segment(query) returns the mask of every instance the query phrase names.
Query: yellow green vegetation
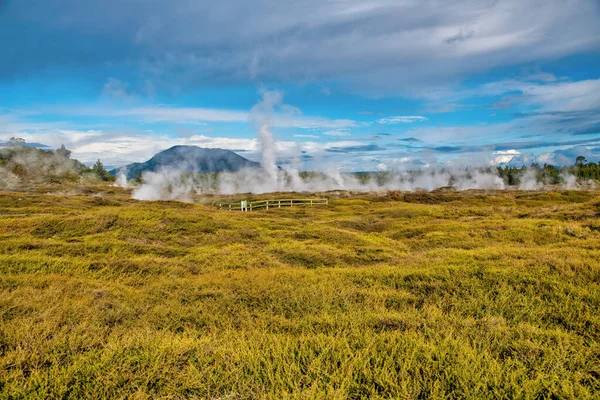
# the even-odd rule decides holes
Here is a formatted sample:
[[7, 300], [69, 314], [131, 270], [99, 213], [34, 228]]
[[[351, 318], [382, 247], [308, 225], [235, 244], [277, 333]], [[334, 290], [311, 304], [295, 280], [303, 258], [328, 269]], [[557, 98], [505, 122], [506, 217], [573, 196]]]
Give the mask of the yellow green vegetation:
[[210, 205], [133, 201], [124, 190], [103, 187], [82, 195], [0, 193], [0, 398], [196, 398], [200, 399], [283, 398], [419, 398], [442, 397], [479, 398], [590, 398], [600, 393], [600, 192], [427, 193], [349, 196], [331, 195], [329, 206], [288, 208], [249, 213], [221, 211]]

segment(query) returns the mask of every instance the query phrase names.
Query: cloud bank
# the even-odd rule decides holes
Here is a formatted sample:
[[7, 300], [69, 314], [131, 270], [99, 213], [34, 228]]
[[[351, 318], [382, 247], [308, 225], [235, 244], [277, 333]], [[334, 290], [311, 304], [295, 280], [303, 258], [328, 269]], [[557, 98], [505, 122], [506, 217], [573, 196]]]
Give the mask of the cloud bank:
[[[21, 1], [8, 2], [0, 11], [0, 46], [8, 52], [0, 67], [0, 79], [8, 79], [65, 65], [80, 67], [106, 65], [136, 68], [156, 89], [166, 84], [180, 87], [207, 82], [287, 81], [332, 79], [345, 82], [364, 92], [380, 93], [408, 89], [412, 90], [457, 79], [492, 68], [554, 58], [596, 49], [600, 47], [600, 23], [598, 2], [591, 0], [514, 0], [496, 1], [492, 0], [426, 1], [407, 0], [337, 1], [333, 0], [285, 1], [275, 2], [267, 0], [215, 2], [155, 0], [149, 3], [138, 0], [107, 0], [90, 7], [89, 3], [76, 0], [48, 0], [43, 2]], [[113, 85], [108, 90], [125, 92], [123, 87]], [[14, 46], [14, 34], [19, 34], [19, 46]]]

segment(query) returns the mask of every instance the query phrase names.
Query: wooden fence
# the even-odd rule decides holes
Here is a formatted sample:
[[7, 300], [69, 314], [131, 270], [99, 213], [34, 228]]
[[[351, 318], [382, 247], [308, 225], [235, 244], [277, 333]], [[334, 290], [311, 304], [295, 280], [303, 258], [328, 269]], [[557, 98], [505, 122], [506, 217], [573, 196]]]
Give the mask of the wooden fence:
[[218, 206], [221, 209], [225, 209], [231, 211], [240, 211], [249, 212], [263, 209], [289, 207], [304, 205], [328, 205], [328, 198], [314, 198], [312, 199], [278, 199], [270, 200], [244, 201], [232, 203], [219, 203]]

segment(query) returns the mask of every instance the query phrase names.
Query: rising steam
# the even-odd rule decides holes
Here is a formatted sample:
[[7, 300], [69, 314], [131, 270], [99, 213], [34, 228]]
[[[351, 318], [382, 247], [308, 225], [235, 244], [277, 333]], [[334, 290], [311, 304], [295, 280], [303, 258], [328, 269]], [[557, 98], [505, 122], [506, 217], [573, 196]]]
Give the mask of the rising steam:
[[519, 185], [519, 190], [533, 191], [543, 189], [543, 183], [538, 181], [537, 174], [536, 170], [532, 169], [528, 169], [525, 173], [521, 178], [521, 181]]
[[127, 179], [126, 173], [126, 169], [122, 170], [119, 170], [116, 177], [114, 185], [122, 188], [127, 189], [129, 186]]
[[[473, 189], [490, 190], [502, 190], [507, 188], [503, 180], [493, 172], [482, 169], [440, 170], [416, 171], [411, 172], [401, 171], [391, 171], [367, 177], [348, 173], [300, 173], [296, 170], [283, 168], [276, 170], [274, 177], [262, 169], [248, 169], [237, 172], [227, 173], [195, 175], [175, 170], [162, 170], [158, 172], [148, 172], [144, 174], [144, 183], [133, 191], [133, 197], [140, 200], [169, 200], [192, 201], [192, 195], [251, 193], [256, 194], [278, 192], [320, 192], [336, 190], [371, 192], [394, 190], [411, 192], [418, 191], [430, 191], [448, 186], [460, 191]], [[521, 190], [541, 190], [545, 186], [536, 178], [536, 171], [529, 171], [517, 188]], [[578, 190], [582, 188], [573, 175], [566, 174], [561, 177], [563, 182], [560, 187], [567, 190]], [[594, 188], [593, 182], [589, 182], [586, 187]]]
[[261, 165], [271, 180], [276, 180], [278, 168], [276, 164], [276, 157], [275, 140], [270, 130], [271, 120], [273, 114], [276, 107], [282, 104], [282, 94], [279, 92], [271, 92], [267, 91], [263, 93], [263, 99], [253, 107], [250, 114], [250, 119], [258, 127], [258, 137], [262, 161]]
[[[191, 194], [219, 194], [287, 192], [320, 192], [334, 190], [373, 191], [398, 190], [402, 191], [433, 190], [444, 187], [451, 187], [457, 190], [482, 189], [489, 190], [505, 190], [505, 183], [495, 170], [481, 168], [414, 171], [388, 171], [368, 176], [346, 173], [330, 168], [318, 173], [302, 173], [297, 165], [279, 167], [276, 162], [277, 158], [275, 139], [270, 129], [272, 117], [276, 109], [294, 108], [282, 104], [282, 95], [278, 92], [264, 92], [262, 100], [252, 108], [250, 121], [257, 129], [262, 164], [260, 169], [246, 169], [236, 172], [226, 172], [196, 175], [168, 168], [157, 172], [148, 172], [143, 175], [143, 184], [134, 190], [133, 197], [142, 200], [172, 200], [191, 201]], [[520, 178], [519, 190], [540, 190], [544, 186], [539, 181], [536, 170], [529, 169]], [[564, 189], [575, 189], [579, 187], [574, 176], [565, 174], [561, 177]]]

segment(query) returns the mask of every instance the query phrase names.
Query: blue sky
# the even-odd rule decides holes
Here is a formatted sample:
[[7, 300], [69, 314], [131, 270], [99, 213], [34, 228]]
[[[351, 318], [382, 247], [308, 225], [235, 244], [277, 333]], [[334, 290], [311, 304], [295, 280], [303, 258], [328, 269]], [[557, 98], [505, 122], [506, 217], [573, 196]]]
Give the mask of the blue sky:
[[146, 0], [19, 0], [0, 0], [0, 142], [14, 136], [55, 148], [64, 143], [77, 158], [89, 164], [99, 158], [110, 167], [148, 159], [156, 152], [180, 143], [234, 150], [251, 159], [261, 160], [256, 124], [268, 122], [277, 141], [279, 163], [294, 163], [304, 169], [378, 170], [452, 166], [537, 163], [567, 164], [580, 154], [595, 162], [600, 158], [600, 3], [593, 0], [463, 0], [450, 2], [438, 0], [252, 1], [233, 0], [225, 2]]

